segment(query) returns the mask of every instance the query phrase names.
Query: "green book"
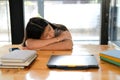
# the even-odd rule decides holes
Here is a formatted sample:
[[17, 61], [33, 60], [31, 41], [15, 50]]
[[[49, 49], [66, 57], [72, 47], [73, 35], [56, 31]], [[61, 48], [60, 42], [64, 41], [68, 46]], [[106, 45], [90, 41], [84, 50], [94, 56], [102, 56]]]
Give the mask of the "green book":
[[100, 59], [113, 64], [119, 66], [120, 66], [120, 63], [118, 62], [116, 62], [107, 58], [105, 58], [101, 56], [100, 55]]

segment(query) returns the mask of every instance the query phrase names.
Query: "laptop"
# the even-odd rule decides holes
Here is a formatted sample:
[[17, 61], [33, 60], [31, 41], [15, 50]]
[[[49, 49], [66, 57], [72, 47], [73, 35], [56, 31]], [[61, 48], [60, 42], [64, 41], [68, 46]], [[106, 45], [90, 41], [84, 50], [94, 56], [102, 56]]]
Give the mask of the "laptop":
[[54, 68], [59, 69], [82, 69], [95, 68], [99, 68], [97, 60], [94, 55], [51, 55], [51, 56], [47, 64], [47, 67], [52, 69], [56, 69]]

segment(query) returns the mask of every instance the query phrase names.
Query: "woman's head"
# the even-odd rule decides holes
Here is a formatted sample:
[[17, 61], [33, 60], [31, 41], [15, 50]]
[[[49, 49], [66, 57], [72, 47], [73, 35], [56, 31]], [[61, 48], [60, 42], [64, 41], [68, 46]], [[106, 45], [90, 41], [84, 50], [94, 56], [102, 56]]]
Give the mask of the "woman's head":
[[49, 23], [45, 28], [45, 29], [42, 35], [41, 34], [41, 39], [50, 39], [55, 37], [55, 32], [53, 28]]
[[44, 31], [46, 26], [48, 25], [48, 22], [45, 20], [41, 18], [37, 17], [34, 17], [30, 19], [26, 27], [26, 36], [27, 38], [38, 39], [40, 38]]

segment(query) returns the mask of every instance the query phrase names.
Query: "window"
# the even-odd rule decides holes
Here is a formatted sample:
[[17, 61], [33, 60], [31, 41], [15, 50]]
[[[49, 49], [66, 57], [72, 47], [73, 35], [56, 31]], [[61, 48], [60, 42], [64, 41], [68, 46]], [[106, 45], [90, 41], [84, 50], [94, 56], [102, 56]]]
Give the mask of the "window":
[[[83, 43], [84, 42], [88, 44], [90, 41], [97, 42], [99, 45], [99, 41], [104, 39], [102, 36], [100, 40], [100, 32], [104, 31], [101, 28], [101, 5], [104, 0], [103, 1], [101, 0], [24, 0], [24, 5], [22, 1], [15, 1], [18, 4], [14, 5], [14, 1], [15, 0], [0, 0], [0, 17], [1, 17], [0, 21], [2, 22], [0, 25], [0, 36], [3, 36], [0, 39], [1, 42], [5, 41], [7, 42], [11, 42], [11, 29], [12, 29], [12, 33], [15, 33], [13, 34], [12, 35], [12, 43], [18, 44], [22, 41], [20, 39], [22, 39], [24, 34], [24, 32], [23, 25], [26, 26], [27, 22], [28, 22], [29, 18], [36, 16], [41, 16], [54, 23], [60, 23], [66, 25], [69, 29], [71, 31], [72, 35], [74, 41], [79, 41]], [[22, 24], [18, 26], [20, 27], [14, 27], [11, 28], [10, 25], [12, 25], [13, 26], [14, 22], [17, 26], [17, 24]], [[16, 21], [16, 16], [22, 15], [22, 19], [20, 16], [19, 20]], [[25, 25], [24, 24], [23, 21], [23, 11], [24, 13]], [[19, 34], [16, 32], [16, 28], [19, 30], [20, 28]], [[10, 6], [10, 12], [9, 9], [9, 1], [12, 7], [12, 9]], [[9, 13], [12, 13], [12, 17], [10, 22], [10, 17], [11, 17]], [[17, 13], [19, 14], [14, 16], [15, 12], [19, 12]], [[106, 4], [105, 4], [102, 6], [106, 6]], [[19, 38], [18, 34], [19, 36], [20, 34], [20, 38]], [[108, 41], [107, 38], [106, 40]], [[109, 0], [105, 0], [107, 1]], [[24, 8], [22, 7], [24, 6]], [[15, 8], [13, 8], [14, 6]], [[15, 11], [13, 10], [15, 9]], [[57, 8], [54, 8], [55, 7]], [[18, 9], [19, 8], [21, 9]], [[20, 33], [21, 32], [23, 33]]]
[[24, 0], [24, 9], [25, 23], [25, 27], [28, 21], [31, 17], [36, 17], [37, 16], [42, 17], [43, 15], [43, 9], [44, 5], [43, 7], [43, 1], [41, 0]]
[[1, 36], [0, 41], [0, 42], [4, 43], [3, 42], [5, 43], [8, 42], [6, 43], [11, 42], [11, 38], [10, 25], [10, 18], [9, 14], [10, 16], [9, 11], [9, 4], [8, 0], [0, 0], [0, 23], [1, 21], [0, 26], [0, 38]]
[[118, 0], [111, 0], [110, 11], [110, 41], [114, 42], [116, 45], [120, 46], [120, 1]]
[[98, 44], [99, 44], [100, 38], [101, 20], [101, 0], [24, 0], [24, 5], [25, 25], [25, 27], [30, 17], [37, 16], [41, 16], [48, 20], [49, 21], [54, 23], [58, 23], [63, 24], [68, 27], [69, 31], [70, 30], [74, 41], [79, 41], [87, 43], [96, 42]]
[[70, 31], [71, 31], [72, 35], [74, 41], [82, 41], [82, 42], [84, 41], [85, 43], [89, 43], [89, 41], [95, 42], [96, 40], [98, 45], [99, 44], [100, 36], [101, 19], [101, 14], [100, 16], [101, 10], [101, 4], [99, 0], [44, 0], [44, 18], [54, 23], [58, 23], [66, 25]]

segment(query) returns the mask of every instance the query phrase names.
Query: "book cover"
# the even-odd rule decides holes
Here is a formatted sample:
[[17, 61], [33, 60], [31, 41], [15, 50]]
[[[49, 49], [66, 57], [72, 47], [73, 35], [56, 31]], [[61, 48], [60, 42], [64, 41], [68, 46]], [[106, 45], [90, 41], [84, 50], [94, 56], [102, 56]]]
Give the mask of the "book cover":
[[18, 66], [28, 66], [34, 61], [32, 60], [36, 60], [34, 59], [38, 56], [36, 55], [33, 56], [33, 57], [29, 59], [25, 62], [21, 63], [17, 62], [1, 62], [1, 65], [4, 66], [15, 66], [13, 67]]
[[9, 65], [5, 66], [0, 63], [0, 68], [19, 68], [17, 69], [21, 68], [25, 68], [25, 66], [7, 66]]
[[105, 57], [100, 56], [100, 59], [110, 63], [115, 65], [120, 66], [120, 63], [109, 59], [107, 58], [103, 58]]
[[36, 55], [36, 51], [32, 50], [17, 50], [13, 51], [2, 56], [0, 59], [2, 62], [22, 62], [22, 63], [26, 61], [33, 56]]
[[120, 58], [117, 58], [110, 56], [103, 54], [99, 54], [100, 56], [114, 61], [116, 62], [120, 62]]
[[109, 50], [99, 53], [102, 54], [116, 58], [120, 59], [120, 50]]

